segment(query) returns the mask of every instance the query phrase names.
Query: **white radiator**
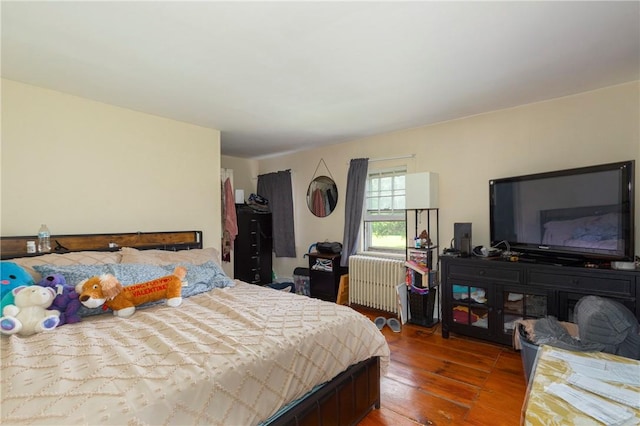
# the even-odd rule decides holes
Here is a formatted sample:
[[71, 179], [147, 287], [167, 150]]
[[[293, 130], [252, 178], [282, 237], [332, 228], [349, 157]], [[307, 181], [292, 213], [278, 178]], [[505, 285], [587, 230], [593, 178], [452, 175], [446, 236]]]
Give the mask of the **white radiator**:
[[397, 314], [398, 312], [396, 287], [405, 281], [405, 274], [404, 259], [392, 259], [360, 255], [349, 256], [349, 303], [360, 305]]

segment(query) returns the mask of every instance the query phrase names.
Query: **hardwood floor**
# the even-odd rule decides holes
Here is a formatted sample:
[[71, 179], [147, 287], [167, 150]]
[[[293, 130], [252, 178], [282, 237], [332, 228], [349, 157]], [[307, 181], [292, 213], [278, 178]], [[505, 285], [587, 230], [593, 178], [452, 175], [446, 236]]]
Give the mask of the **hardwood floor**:
[[[511, 348], [453, 334], [449, 339], [442, 339], [440, 325], [430, 328], [405, 323], [400, 333], [395, 333], [388, 327], [384, 327], [383, 331], [391, 350], [391, 360], [387, 374], [381, 381], [381, 409], [372, 411], [359, 426], [378, 426], [382, 425], [405, 426], [420, 424], [427, 425], [474, 425], [511, 426], [520, 424], [520, 416], [526, 390], [526, 386], [520, 354]], [[354, 308], [372, 319], [380, 315], [388, 317], [392, 315], [360, 307]]]

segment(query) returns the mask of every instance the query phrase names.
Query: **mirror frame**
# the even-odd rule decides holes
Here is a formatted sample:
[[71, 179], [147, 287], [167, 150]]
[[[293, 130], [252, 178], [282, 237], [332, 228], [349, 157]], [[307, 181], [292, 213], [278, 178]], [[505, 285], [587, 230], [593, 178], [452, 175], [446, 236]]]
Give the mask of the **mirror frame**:
[[[312, 214], [317, 217], [327, 217], [334, 211], [338, 201], [338, 195], [339, 197], [337, 186], [332, 178], [323, 175], [314, 178], [310, 183], [307, 190], [307, 207]], [[315, 191], [320, 190], [319, 185], [325, 186], [330, 189], [335, 195], [335, 199], [328, 198], [325, 194], [322, 199], [324, 204], [316, 209], [314, 204], [315, 198]], [[328, 203], [329, 207], [329, 211], [326, 211], [325, 207]]]

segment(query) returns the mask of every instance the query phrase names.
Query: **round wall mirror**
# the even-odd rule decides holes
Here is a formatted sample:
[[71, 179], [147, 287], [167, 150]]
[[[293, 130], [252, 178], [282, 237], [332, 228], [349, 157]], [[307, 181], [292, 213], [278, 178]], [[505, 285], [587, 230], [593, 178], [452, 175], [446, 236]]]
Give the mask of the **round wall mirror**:
[[307, 204], [310, 211], [317, 217], [325, 217], [332, 213], [338, 201], [338, 193], [336, 184], [330, 177], [324, 176], [317, 176], [309, 185], [307, 193]]

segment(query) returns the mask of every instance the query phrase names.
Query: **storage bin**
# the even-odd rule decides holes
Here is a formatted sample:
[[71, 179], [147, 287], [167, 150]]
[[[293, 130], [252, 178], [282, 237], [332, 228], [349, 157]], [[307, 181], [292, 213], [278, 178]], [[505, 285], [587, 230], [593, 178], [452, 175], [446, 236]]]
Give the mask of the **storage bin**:
[[437, 288], [433, 288], [425, 294], [420, 294], [413, 292], [409, 292], [409, 298], [410, 318], [409, 322], [415, 324], [421, 325], [429, 327], [435, 325], [437, 321], [434, 321], [434, 307]]
[[309, 268], [298, 267], [294, 269], [293, 277], [295, 289], [296, 293], [301, 295], [310, 296], [310, 283]]
[[[517, 333], [516, 335], [519, 341], [521, 349], [521, 356], [523, 364], [523, 368], [526, 382], [528, 383], [530, 378], [533, 373], [533, 368], [539, 347], [537, 344], [528, 339], [524, 324], [518, 324], [517, 329]], [[561, 321], [560, 323], [567, 331], [571, 337], [578, 338], [579, 334], [578, 328], [576, 324], [569, 322], [565, 322]], [[533, 327], [538, 320], [534, 320]]]
[[518, 336], [520, 341], [521, 351], [521, 355], [526, 384], [528, 384], [531, 376], [532, 370], [537, 354], [539, 346], [532, 342], [528, 339], [524, 330], [524, 326], [520, 323], [518, 326]]

